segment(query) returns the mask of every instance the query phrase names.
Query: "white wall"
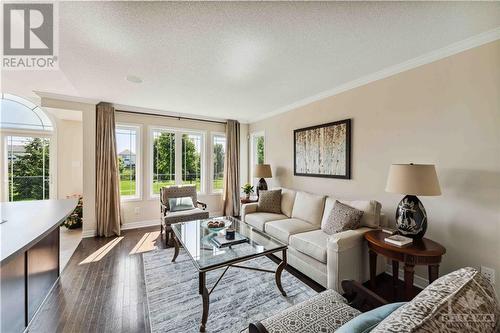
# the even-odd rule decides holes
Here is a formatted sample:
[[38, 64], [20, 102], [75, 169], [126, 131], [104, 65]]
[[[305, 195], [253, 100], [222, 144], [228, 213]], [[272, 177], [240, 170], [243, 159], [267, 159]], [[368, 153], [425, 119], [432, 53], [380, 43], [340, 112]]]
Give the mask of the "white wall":
[[57, 135], [57, 198], [62, 199], [74, 194], [83, 194], [83, 127], [81, 121], [76, 121], [60, 119], [56, 119]]
[[96, 187], [95, 172], [95, 156], [96, 122], [96, 105], [92, 103], [73, 102], [45, 97], [41, 99], [41, 106], [57, 109], [82, 111], [82, 135], [83, 147], [82, 151], [83, 187], [83, 195], [84, 199], [83, 208], [83, 236], [94, 236], [96, 228], [95, 207], [95, 191]]
[[[349, 199], [376, 199], [382, 203], [384, 213], [393, 219], [397, 203], [403, 196], [384, 192], [387, 174], [391, 163], [427, 163], [436, 164], [443, 195], [436, 197], [420, 197], [429, 215], [429, 226], [426, 236], [443, 244], [447, 250], [441, 268], [441, 274], [466, 266], [488, 266], [496, 269], [497, 289], [500, 293], [500, 76], [500, 40], [382, 80], [371, 83], [250, 125], [250, 131], [266, 130], [266, 159], [273, 169], [272, 185], [279, 185]], [[352, 118], [352, 180], [346, 180], [293, 176], [293, 130], [346, 118]], [[426, 278], [426, 270], [420, 269], [416, 273]]]

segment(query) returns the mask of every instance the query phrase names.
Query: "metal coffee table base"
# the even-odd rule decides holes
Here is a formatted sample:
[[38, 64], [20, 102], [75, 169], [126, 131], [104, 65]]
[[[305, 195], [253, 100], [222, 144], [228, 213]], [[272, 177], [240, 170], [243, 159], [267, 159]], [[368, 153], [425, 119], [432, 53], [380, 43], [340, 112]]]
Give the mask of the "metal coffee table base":
[[[287, 296], [281, 284], [281, 276], [283, 271], [287, 264], [287, 249], [282, 249], [282, 260], [275, 271], [232, 264], [225, 264], [213, 267], [208, 270], [199, 272], [199, 293], [202, 297], [203, 311], [200, 328], [200, 332], [205, 332], [209, 311], [209, 297], [230, 267], [245, 269], [275, 274], [276, 285], [283, 296]], [[206, 285], [206, 272], [224, 267], [226, 267], [209, 291]], [[176, 237], [174, 236], [174, 241], [175, 251], [172, 261], [174, 263], [179, 253], [179, 243]], [[253, 258], [238, 261], [238, 262], [245, 261]]]

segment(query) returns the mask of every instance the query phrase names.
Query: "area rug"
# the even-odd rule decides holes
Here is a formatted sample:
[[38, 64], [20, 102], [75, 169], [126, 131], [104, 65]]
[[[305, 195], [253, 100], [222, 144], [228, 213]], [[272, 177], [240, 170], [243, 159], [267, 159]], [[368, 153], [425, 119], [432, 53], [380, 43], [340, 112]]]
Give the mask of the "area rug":
[[[285, 270], [282, 274], [282, 285], [288, 297], [283, 297], [276, 286], [274, 274], [243, 269], [230, 268], [210, 296], [210, 307], [207, 325], [207, 332], [230, 333], [239, 332], [248, 328], [249, 323], [262, 320], [280, 311], [310, 298], [317, 293]], [[173, 249], [159, 249], [143, 254], [144, 272], [151, 328], [152, 333], [165, 332], [198, 332], [202, 313], [202, 300], [198, 292], [198, 273], [187, 253], [182, 248], [175, 263], [170, 262], [173, 256]], [[265, 269], [275, 270], [278, 265], [265, 256], [240, 264]], [[223, 269], [207, 272], [207, 286], [209, 290], [221, 274]]]

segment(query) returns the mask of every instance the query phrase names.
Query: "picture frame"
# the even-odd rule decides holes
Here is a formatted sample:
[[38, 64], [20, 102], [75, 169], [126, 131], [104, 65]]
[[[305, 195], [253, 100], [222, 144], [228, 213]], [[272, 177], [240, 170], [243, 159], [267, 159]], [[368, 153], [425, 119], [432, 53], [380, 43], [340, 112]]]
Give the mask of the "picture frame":
[[301, 176], [328, 178], [351, 179], [351, 118], [342, 120], [298, 129], [294, 129], [294, 176]]

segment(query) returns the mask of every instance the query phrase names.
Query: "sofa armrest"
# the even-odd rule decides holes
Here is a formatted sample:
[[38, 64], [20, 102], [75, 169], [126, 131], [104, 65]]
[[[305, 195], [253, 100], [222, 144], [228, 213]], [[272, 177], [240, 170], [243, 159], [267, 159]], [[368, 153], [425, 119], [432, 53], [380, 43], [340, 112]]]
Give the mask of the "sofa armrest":
[[364, 233], [372, 229], [367, 227], [363, 227], [355, 230], [349, 230], [332, 235], [328, 238], [327, 247], [327, 288], [336, 290], [337, 292], [342, 293], [341, 281], [346, 280], [353, 280], [363, 282], [365, 277], [368, 272], [368, 252], [364, 237]]
[[363, 227], [353, 230], [348, 230], [334, 234], [329, 237], [327, 247], [329, 251], [340, 252], [348, 250], [354, 247], [362, 246], [364, 239], [364, 235], [367, 231], [374, 230], [367, 227]]
[[241, 214], [241, 219], [244, 223], [245, 221], [245, 217], [248, 213], [249, 214], [257, 212], [258, 203], [247, 203], [249, 204], [244, 204], [242, 205]]

